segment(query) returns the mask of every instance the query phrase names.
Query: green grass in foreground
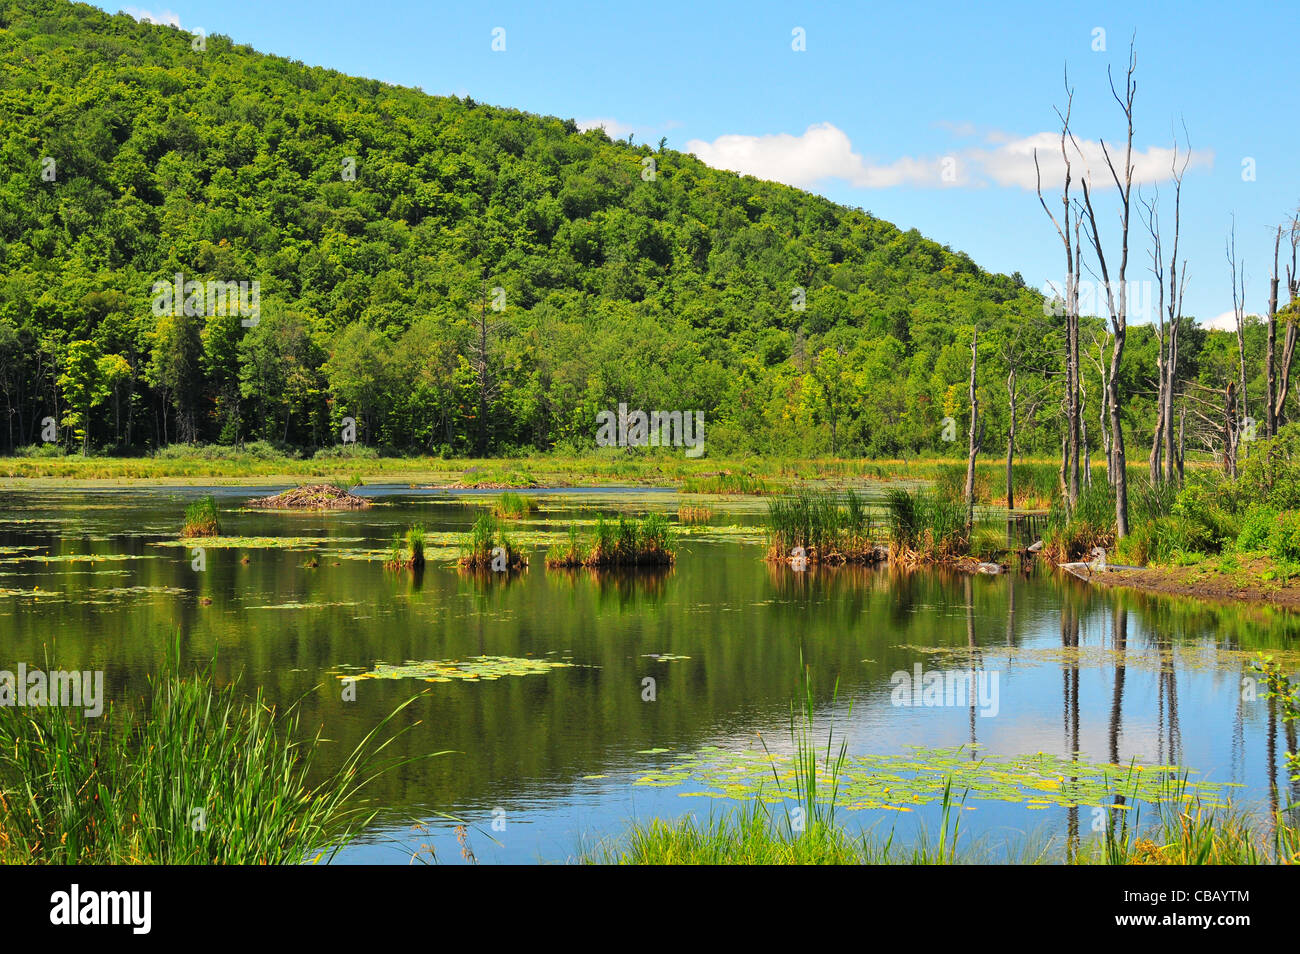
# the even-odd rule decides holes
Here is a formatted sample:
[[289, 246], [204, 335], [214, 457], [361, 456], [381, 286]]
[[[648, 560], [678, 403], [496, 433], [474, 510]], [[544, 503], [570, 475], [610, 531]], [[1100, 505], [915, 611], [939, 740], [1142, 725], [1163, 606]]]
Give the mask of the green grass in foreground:
[[302, 737], [297, 704], [277, 712], [258, 692], [249, 699], [236, 685], [216, 686], [209, 672], [187, 677], [163, 675], [154, 682], [151, 703], [107, 708], [101, 718], [87, 718], [81, 709], [64, 707], [0, 708], [0, 863], [55, 864], [296, 864], [329, 858], [367, 826], [377, 812], [360, 801], [362, 790], [379, 774], [409, 760], [379, 760], [386, 747], [405, 730], [389, 731], [392, 720], [411, 700], [382, 720], [323, 782], [312, 786], [307, 779], [321, 739], [319, 735]]
[[773, 819], [761, 804], [702, 820], [690, 817], [674, 822], [655, 820], [633, 826], [620, 840], [585, 851], [578, 860], [587, 864], [708, 865], [981, 864], [1001, 861], [1022, 864], [1137, 865], [1225, 865], [1300, 864], [1300, 827], [1280, 820], [1276, 826], [1263, 825], [1238, 812], [1201, 810], [1194, 803], [1162, 811], [1154, 824], [1139, 830], [1122, 825], [1078, 843], [1020, 835], [999, 848], [985, 840], [964, 839], [958, 828], [959, 807], [945, 802], [945, 815], [938, 834], [922, 832], [910, 846], [896, 845], [892, 831], [884, 837], [867, 833], [854, 835], [838, 825], [814, 822], [800, 833]]

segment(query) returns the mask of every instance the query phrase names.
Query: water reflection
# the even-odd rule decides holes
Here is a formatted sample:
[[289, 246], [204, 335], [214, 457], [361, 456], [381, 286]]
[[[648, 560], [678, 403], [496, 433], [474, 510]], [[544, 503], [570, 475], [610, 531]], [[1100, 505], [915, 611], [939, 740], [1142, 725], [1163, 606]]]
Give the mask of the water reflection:
[[[433, 532], [466, 529], [483, 504], [460, 497], [390, 493], [372, 510], [319, 516], [239, 512], [239, 494], [223, 495], [223, 529], [234, 536], [313, 537], [337, 542], [290, 549], [251, 547], [209, 550], [206, 573], [193, 572], [187, 552], [170, 545], [188, 492], [170, 490], [99, 495], [44, 493], [6, 495], [0, 527], [0, 669], [50, 659], [66, 669], [103, 669], [110, 699], [142, 696], [176, 635], [188, 664], [215, 662], [222, 679], [240, 674], [282, 703], [302, 697], [304, 721], [321, 725], [335, 752], [346, 752], [404, 697], [421, 692], [409, 715], [420, 724], [399, 741], [394, 756], [452, 749], [457, 755], [415, 763], [409, 771], [381, 779], [373, 793], [389, 827], [441, 811], [489, 821], [498, 807], [514, 820], [500, 848], [479, 845], [483, 861], [565, 857], [580, 837], [619, 832], [630, 818], [699, 810], [701, 801], [631, 783], [664, 759], [712, 745], [739, 747], [786, 732], [802, 657], [813, 667], [819, 713], [844, 717], [852, 752], [903, 753], [911, 746], [968, 747], [969, 759], [1047, 751], [1075, 761], [1184, 765], [1200, 778], [1242, 784], [1239, 798], [1254, 808], [1283, 808], [1297, 800], [1282, 754], [1297, 742], [1270, 703], [1245, 700], [1241, 687], [1253, 652], [1294, 650], [1300, 622], [1278, 610], [1101, 591], [1036, 570], [992, 577], [880, 567], [792, 568], [763, 561], [763, 547], [722, 537], [691, 537], [673, 569], [546, 571], [540, 545], [523, 573], [466, 573], [432, 562], [422, 574], [385, 572], [365, 551], [383, 551], [395, 531], [420, 521]], [[478, 656], [572, 659], [573, 668], [470, 685], [366, 680], [355, 704], [341, 700], [338, 676], [374, 665]], [[956, 708], [901, 708], [891, 704], [891, 675], [933, 663], [1002, 677], [999, 716], [982, 717], [973, 694]], [[962, 825], [976, 834], [1048, 826], [1074, 847], [1092, 832], [1092, 815], [1074, 808], [1029, 813], [1024, 806], [977, 800]], [[754, 519], [750, 511], [734, 516], [714, 507], [718, 525]], [[616, 508], [587, 493], [582, 504], [607, 513]], [[645, 678], [656, 680], [656, 702], [641, 698]], [[851, 817], [866, 827], [881, 821], [866, 811]], [[900, 841], [910, 832], [911, 818], [897, 824]], [[317, 569], [302, 565], [319, 552]]]

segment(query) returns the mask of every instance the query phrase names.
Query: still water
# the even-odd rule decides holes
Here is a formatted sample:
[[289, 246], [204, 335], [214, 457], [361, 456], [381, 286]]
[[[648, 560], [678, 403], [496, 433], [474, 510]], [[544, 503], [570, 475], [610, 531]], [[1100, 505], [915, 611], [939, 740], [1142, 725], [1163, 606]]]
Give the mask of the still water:
[[[919, 750], [946, 749], [953, 760], [1003, 759], [1040, 754], [1086, 762], [1179, 766], [1244, 807], [1263, 810], [1292, 801], [1280, 762], [1288, 742], [1267, 702], [1249, 693], [1252, 654], [1295, 648], [1300, 620], [1271, 610], [1104, 592], [1046, 572], [973, 578], [941, 572], [846, 569], [799, 572], [763, 562], [760, 501], [713, 501], [711, 524], [681, 538], [676, 567], [666, 572], [546, 571], [542, 551], [569, 523], [620, 512], [677, 511], [676, 493], [621, 489], [539, 492], [540, 511], [515, 526], [532, 564], [523, 574], [467, 575], [454, 570], [454, 533], [466, 530], [493, 495], [368, 486], [376, 506], [356, 512], [294, 513], [243, 510], [245, 501], [282, 487], [10, 491], [0, 494], [0, 669], [103, 670], [109, 700], [139, 699], [176, 639], [187, 665], [211, 663], [222, 680], [239, 675], [281, 704], [301, 699], [304, 724], [324, 727], [323, 770], [329, 770], [383, 717], [415, 693], [395, 755], [439, 753], [383, 777], [370, 791], [383, 813], [367, 837], [341, 854], [342, 862], [464, 861], [448, 815], [467, 822], [470, 848], [480, 862], [561, 862], [622, 832], [631, 820], [718, 812], [752, 800], [752, 792], [726, 786], [730, 754], [789, 751], [791, 703], [800, 691], [800, 659], [812, 668], [819, 740], [832, 725], [854, 756], [904, 758]], [[975, 792], [961, 817], [964, 829], [996, 856], [999, 846], [1093, 831], [1094, 809]], [[566, 663], [538, 674], [431, 683], [418, 678], [344, 680], [381, 665], [490, 656]], [[938, 822], [935, 800], [881, 808], [858, 796], [840, 820], [905, 841]], [[895, 687], [919, 665], [925, 671], [979, 670], [995, 697], [932, 705]], [[186, 501], [211, 491], [218, 498], [224, 543], [198, 554], [175, 543]], [[382, 568], [391, 535], [416, 522], [434, 534], [431, 565], [419, 576]], [[703, 752], [722, 766], [702, 774], [688, 757]]]

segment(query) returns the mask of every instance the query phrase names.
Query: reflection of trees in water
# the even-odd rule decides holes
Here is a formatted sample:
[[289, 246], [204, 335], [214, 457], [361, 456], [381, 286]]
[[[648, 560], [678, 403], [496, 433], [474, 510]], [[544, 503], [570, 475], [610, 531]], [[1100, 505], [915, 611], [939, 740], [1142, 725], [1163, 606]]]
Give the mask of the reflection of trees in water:
[[590, 588], [596, 597], [596, 605], [600, 608], [615, 607], [621, 611], [643, 608], [642, 600], [658, 601], [666, 594], [668, 580], [673, 573], [673, 567], [632, 567], [610, 568], [579, 567], [575, 568], [553, 568], [546, 571], [548, 585], [553, 583], [575, 590], [584, 587]]
[[1177, 680], [1171, 640], [1162, 638], [1157, 641], [1160, 663], [1158, 683], [1157, 761], [1163, 764], [1178, 764], [1182, 761], [1181, 733], [1178, 715]]
[[[1109, 731], [1109, 761], [1116, 766], [1120, 764], [1119, 748], [1122, 731], [1122, 710], [1126, 668], [1124, 662], [1128, 639], [1128, 611], [1118, 602], [1114, 604], [1112, 627], [1112, 648], [1116, 656], [1116, 661]], [[1122, 793], [1117, 793], [1114, 798], [1114, 806], [1122, 806], [1127, 803]]]
[[[1079, 667], [1076, 653], [1079, 645], [1079, 618], [1078, 609], [1073, 600], [1067, 597], [1063, 602], [1060, 620], [1061, 643], [1066, 652], [1063, 657], [1062, 669], [1063, 685], [1063, 726], [1066, 748], [1073, 762], [1077, 764], [1080, 756], [1079, 747], [1080, 714], [1079, 707]], [[1079, 808], [1076, 804], [1067, 810], [1067, 858], [1077, 849], [1080, 841], [1079, 818]], [[1071, 777], [1071, 784], [1078, 784], [1078, 775]]]
[[[1270, 810], [1274, 826], [1281, 813], [1288, 816], [1292, 824], [1300, 823], [1300, 779], [1292, 779], [1286, 753], [1297, 751], [1297, 729], [1294, 721], [1286, 721], [1280, 718], [1278, 698], [1271, 693], [1267, 699], [1268, 713], [1267, 741], [1266, 745]], [[1279, 745], [1279, 725], [1285, 736], [1285, 747]], [[1283, 790], [1287, 793], [1284, 804], [1282, 796]], [[1279, 774], [1282, 780], [1279, 784]]]
[[978, 681], [975, 676], [976, 672], [983, 670], [982, 658], [977, 646], [975, 636], [974, 609], [972, 583], [970, 576], [966, 575], [964, 582], [967, 640], [969, 655], [969, 670], [971, 674], [970, 686], [968, 690], [969, 706], [970, 758], [973, 762], [977, 758], [976, 717], [976, 702]]

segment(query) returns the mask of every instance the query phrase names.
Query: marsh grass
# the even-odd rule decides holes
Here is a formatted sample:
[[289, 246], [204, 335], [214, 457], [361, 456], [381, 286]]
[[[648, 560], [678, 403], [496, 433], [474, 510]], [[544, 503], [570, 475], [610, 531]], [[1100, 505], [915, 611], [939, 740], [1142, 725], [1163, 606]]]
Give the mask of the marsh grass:
[[684, 478], [679, 486], [682, 493], [725, 495], [766, 495], [774, 492], [768, 482], [762, 478], [748, 473], [722, 473], [712, 475]]
[[[633, 825], [622, 838], [581, 854], [584, 863], [645, 864], [883, 864], [942, 865], [994, 863], [1096, 865], [1231, 865], [1300, 864], [1300, 826], [1284, 811], [1269, 819], [1246, 814], [1230, 806], [1206, 807], [1198, 797], [1188, 795], [1186, 776], [1166, 778], [1161, 799], [1149, 808], [1155, 819], [1143, 824], [1143, 803], [1134, 799], [1137, 766], [1113, 789], [1103, 832], [1080, 841], [1013, 833], [1000, 849], [986, 839], [973, 840], [963, 833], [961, 821], [968, 793], [956, 793], [949, 778], [945, 783], [937, 832], [921, 825], [909, 844], [896, 844], [896, 831], [851, 833], [836, 818], [834, 773], [839, 755], [828, 735], [825, 752], [810, 752], [809, 738], [801, 732], [796, 736], [795, 786], [796, 805], [803, 827], [793, 823], [794, 811], [788, 804], [784, 818], [775, 817], [762, 798], [700, 821], [693, 816], [670, 822], [657, 819]], [[813, 771], [825, 777], [822, 783], [809, 783]]]
[[492, 507], [492, 514], [499, 519], [522, 519], [538, 510], [537, 501], [533, 498], [508, 491], [503, 493], [494, 503]]
[[416, 524], [409, 527], [404, 534], [395, 531], [392, 539], [389, 554], [384, 564], [387, 569], [409, 569], [417, 571], [424, 569], [425, 561], [426, 528], [421, 524]]
[[476, 520], [461, 550], [457, 565], [463, 569], [478, 570], [516, 570], [526, 568], [529, 562], [523, 552], [515, 548], [511, 540], [503, 531], [497, 518], [492, 513], [481, 513]]
[[1094, 547], [1110, 549], [1115, 543], [1115, 501], [1113, 489], [1103, 480], [1081, 488], [1077, 502], [1072, 512], [1067, 512], [1065, 501], [1058, 498], [1049, 511], [1046, 530], [1044, 536], [1044, 554], [1056, 562], [1074, 561], [1087, 556]]
[[1105, 833], [1078, 846], [1072, 852], [1067, 844], [1068, 862], [1075, 864], [1137, 865], [1230, 865], [1300, 864], [1300, 828], [1285, 810], [1266, 822], [1231, 805], [1208, 806], [1188, 789], [1186, 774], [1165, 778], [1161, 798], [1149, 809], [1155, 818], [1144, 826], [1142, 822], [1143, 804], [1132, 799], [1133, 786], [1125, 782], [1118, 786], [1112, 804], [1124, 807], [1108, 810]]
[[776, 562], [788, 560], [795, 548], [802, 548], [809, 564], [872, 563], [878, 558], [873, 538], [871, 517], [864, 500], [852, 489], [847, 490], [842, 505], [838, 495], [829, 491], [802, 489], [793, 495], [769, 500], [767, 519], [768, 546], [767, 560]]
[[583, 539], [574, 526], [569, 528], [568, 540], [551, 548], [546, 557], [546, 567], [552, 568], [588, 567], [593, 568], [642, 567], [665, 567], [674, 564], [676, 547], [668, 519], [663, 514], [651, 512], [639, 520], [619, 514], [615, 521], [598, 514], [591, 537]]
[[968, 552], [969, 544], [964, 503], [943, 494], [919, 489], [911, 491], [901, 488], [888, 488], [885, 499], [891, 561], [906, 564], [933, 563], [954, 559]]
[[182, 537], [186, 538], [208, 536], [220, 536], [220, 530], [217, 508], [214, 497], [209, 495], [191, 503], [186, 507]]
[[329, 859], [373, 821], [377, 810], [362, 802], [363, 790], [379, 776], [414, 759], [379, 757], [407, 728], [393, 729], [394, 720], [414, 699], [406, 701], [376, 725], [322, 782], [309, 782], [323, 740], [319, 734], [303, 736], [299, 703], [277, 710], [259, 691], [250, 697], [235, 683], [218, 687], [209, 669], [183, 678], [173, 670], [151, 679], [151, 699], [112, 707], [99, 719], [87, 718], [80, 708], [0, 708], [0, 859], [7, 863], [80, 864], [294, 864]]
[[678, 511], [678, 519], [680, 523], [688, 525], [705, 523], [712, 518], [713, 512], [708, 507], [680, 504]]

